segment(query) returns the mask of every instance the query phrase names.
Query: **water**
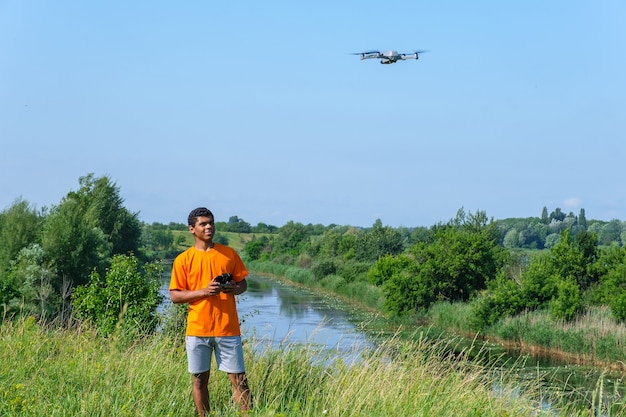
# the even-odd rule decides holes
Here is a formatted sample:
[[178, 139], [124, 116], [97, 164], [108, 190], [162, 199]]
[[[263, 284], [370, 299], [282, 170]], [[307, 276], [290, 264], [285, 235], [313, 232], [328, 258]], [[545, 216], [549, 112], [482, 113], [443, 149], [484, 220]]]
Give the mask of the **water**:
[[[338, 300], [308, 290], [296, 288], [262, 276], [251, 275], [247, 278], [248, 290], [237, 298], [237, 306], [244, 339], [254, 337], [261, 350], [270, 346], [275, 350], [295, 345], [305, 345], [323, 350], [332, 351], [334, 357], [349, 362], [356, 361], [363, 350], [374, 346], [373, 342], [350, 321], [350, 314], [338, 304]], [[166, 284], [164, 280], [163, 292], [168, 293], [169, 276]], [[168, 301], [170, 294], [166, 294]]]
[[360, 352], [373, 344], [364, 333], [360, 332], [350, 320], [349, 314], [336, 305], [338, 300], [307, 290], [295, 288], [255, 275], [248, 277], [248, 291], [238, 298], [238, 308], [244, 336], [254, 335], [255, 339], [262, 345], [270, 345], [275, 349], [295, 344], [318, 347], [332, 351], [335, 356], [349, 361], [356, 360]]
[[[361, 325], [364, 319], [363, 315], [348, 309], [336, 299], [308, 290], [292, 287], [266, 277], [252, 275], [248, 277], [248, 291], [237, 297], [238, 308], [244, 339], [253, 337], [261, 343], [255, 344], [262, 349], [269, 345], [275, 349], [301, 344], [318, 347], [332, 353], [333, 358], [340, 358], [349, 363], [355, 362], [364, 351], [376, 346]], [[600, 395], [602, 403], [614, 403], [623, 399], [626, 394], [622, 376], [610, 373], [604, 374], [598, 369], [592, 367], [574, 366], [547, 358], [536, 358], [528, 357], [524, 366], [520, 368], [519, 352], [506, 352], [494, 345], [492, 356], [508, 355], [509, 364], [516, 366], [515, 372], [521, 380], [542, 377], [548, 386], [567, 391], [574, 397], [573, 401], [589, 402], [600, 381], [604, 388]], [[168, 293], [169, 276], [164, 282], [163, 292]]]

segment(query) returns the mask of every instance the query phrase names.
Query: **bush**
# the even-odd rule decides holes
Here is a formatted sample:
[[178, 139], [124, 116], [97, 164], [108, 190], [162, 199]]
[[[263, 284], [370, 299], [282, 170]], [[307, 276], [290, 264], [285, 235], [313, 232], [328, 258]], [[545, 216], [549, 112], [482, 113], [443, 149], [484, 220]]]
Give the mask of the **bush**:
[[612, 313], [616, 320], [621, 321], [621, 322], [626, 321], [626, 290], [622, 290], [610, 300], [610, 305]]
[[345, 280], [341, 276], [335, 275], [328, 275], [320, 280], [320, 284], [324, 289], [338, 293], [346, 284]]
[[314, 262], [311, 268], [313, 274], [317, 280], [320, 280], [327, 276], [335, 273], [337, 269], [336, 265], [332, 259], [321, 259], [321, 260]]
[[583, 309], [582, 297], [580, 289], [578, 285], [571, 279], [569, 280], [563, 280], [557, 284], [557, 295], [549, 304], [550, 312], [553, 318], [560, 320], [570, 321], [575, 318], [578, 313]]
[[92, 272], [89, 285], [77, 287], [72, 297], [75, 314], [78, 319], [93, 322], [101, 335], [107, 336], [113, 333], [118, 326], [135, 333], [144, 334], [155, 332], [158, 324], [157, 309], [164, 297], [160, 294], [162, 265], [157, 263], [146, 264], [142, 271], [139, 267], [137, 259], [132, 255], [117, 255], [113, 257], [111, 266], [107, 271], [103, 279], [96, 271]]
[[348, 261], [338, 267], [337, 274], [343, 277], [345, 281], [349, 283], [354, 282], [367, 281], [367, 273], [372, 264], [365, 262], [360, 262], [352, 260], [353, 261]]

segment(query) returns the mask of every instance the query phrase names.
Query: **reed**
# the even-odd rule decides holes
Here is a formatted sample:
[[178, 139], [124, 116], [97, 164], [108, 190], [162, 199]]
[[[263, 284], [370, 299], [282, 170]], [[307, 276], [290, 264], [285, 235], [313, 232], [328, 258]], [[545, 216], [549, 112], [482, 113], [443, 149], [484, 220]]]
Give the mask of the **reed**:
[[[481, 335], [529, 349], [548, 352], [556, 356], [570, 357], [575, 361], [604, 364], [608, 367], [622, 370], [626, 369], [626, 326], [614, 319], [608, 307], [592, 306], [582, 315], [570, 322], [554, 320], [547, 311], [543, 310], [522, 313], [518, 316], [504, 318], [494, 325], [481, 331]], [[434, 305], [427, 314], [425, 320], [436, 327], [460, 334], [471, 334], [475, 332], [472, 327], [472, 311], [469, 303], [448, 303], [442, 302]]]
[[[433, 342], [424, 337], [409, 342], [392, 337], [373, 350], [355, 349], [362, 353], [351, 363], [345, 363], [334, 354], [319, 347], [284, 344], [281, 349], [271, 349], [248, 339], [245, 344], [247, 367], [255, 404], [252, 416], [481, 416], [554, 416], [555, 410], [542, 410], [541, 393], [530, 383], [520, 391], [519, 383], [510, 383], [505, 375], [484, 367], [461, 354], [449, 354], [452, 350], [442, 341]], [[6, 320], [0, 327], [0, 416], [194, 416], [191, 395], [191, 380], [186, 370], [185, 348], [181, 338], [160, 334], [130, 342], [119, 334], [104, 340], [94, 330], [78, 327], [62, 329], [41, 325], [30, 319], [12, 322]], [[209, 380], [213, 415], [234, 416], [238, 413], [232, 403], [230, 386], [224, 373], [214, 372]], [[561, 410], [562, 415], [575, 415]]]

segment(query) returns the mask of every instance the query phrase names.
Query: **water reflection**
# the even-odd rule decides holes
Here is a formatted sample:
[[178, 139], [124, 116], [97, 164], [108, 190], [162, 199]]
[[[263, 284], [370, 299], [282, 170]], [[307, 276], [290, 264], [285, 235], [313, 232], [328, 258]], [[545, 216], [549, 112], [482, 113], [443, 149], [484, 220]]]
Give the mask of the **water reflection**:
[[324, 347], [347, 359], [353, 360], [359, 351], [372, 345], [371, 341], [350, 322], [348, 313], [337, 308], [335, 300], [308, 290], [297, 289], [260, 276], [252, 275], [248, 277], [248, 291], [238, 298], [238, 307], [244, 337], [253, 336], [265, 345], [270, 344], [274, 349], [296, 344], [304, 344]]

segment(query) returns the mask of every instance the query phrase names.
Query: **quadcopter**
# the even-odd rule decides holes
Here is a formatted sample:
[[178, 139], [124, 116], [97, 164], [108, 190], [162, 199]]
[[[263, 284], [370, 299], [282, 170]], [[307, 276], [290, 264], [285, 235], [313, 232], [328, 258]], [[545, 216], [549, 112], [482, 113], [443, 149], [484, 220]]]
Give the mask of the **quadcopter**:
[[418, 59], [418, 54], [427, 51], [417, 51], [413, 53], [409, 54], [401, 54], [396, 51], [392, 50], [386, 52], [372, 51], [357, 53], [353, 53], [353, 55], [360, 55], [360, 60], [369, 59], [380, 59], [380, 64], [391, 64], [401, 60]]

